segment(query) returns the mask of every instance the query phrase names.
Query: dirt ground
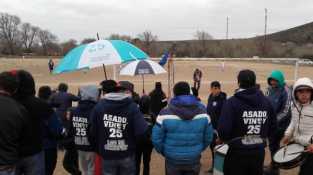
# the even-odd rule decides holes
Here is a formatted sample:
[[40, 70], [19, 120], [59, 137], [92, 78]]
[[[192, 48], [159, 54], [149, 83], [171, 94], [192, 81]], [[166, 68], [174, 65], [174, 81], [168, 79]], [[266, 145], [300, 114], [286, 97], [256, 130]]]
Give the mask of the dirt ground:
[[[294, 79], [294, 66], [290, 65], [283, 65], [266, 63], [248, 62], [233, 62], [227, 61], [225, 64], [225, 70], [221, 71], [221, 63], [216, 61], [175, 61], [175, 82], [182, 81], [187, 81], [192, 84], [192, 75], [195, 68], [199, 68], [203, 73], [201, 88], [199, 93], [202, 100], [205, 104], [208, 94], [208, 90], [210, 82], [216, 80], [220, 81], [222, 85], [222, 89], [230, 96], [237, 87], [236, 76], [241, 69], [250, 69], [255, 71], [257, 76], [257, 82], [261, 85], [261, 89], [265, 89], [267, 85], [266, 79], [270, 72], [275, 69], [279, 69], [284, 72], [287, 82], [291, 85]], [[0, 59], [0, 72], [7, 70], [18, 69], [24, 69], [30, 71], [33, 75], [35, 79], [37, 88], [43, 85], [48, 85], [54, 88], [61, 82], [69, 84], [71, 93], [77, 93], [77, 89], [82, 85], [93, 84], [100, 84], [98, 83], [105, 79], [102, 68], [98, 68], [84, 72], [82, 71], [57, 75], [53, 75], [49, 74], [47, 64], [49, 60], [37, 59], [27, 59], [23, 60], [19, 59]], [[152, 90], [155, 82], [160, 81], [162, 82], [164, 91], [168, 94], [167, 85], [167, 74], [152, 76], [150, 75], [145, 77], [145, 89], [147, 93]], [[154, 151], [153, 153], [151, 163], [151, 175], [160, 175], [164, 174], [164, 161], [162, 157]], [[135, 84], [136, 91], [142, 94], [142, 81], [141, 77], [137, 77], [117, 76], [118, 80], [129, 80]], [[313, 67], [304, 66], [300, 66], [298, 74], [299, 77], [307, 76], [308, 77], [313, 78]], [[209, 169], [211, 161], [210, 151], [208, 150], [203, 153], [202, 161], [202, 171]], [[63, 154], [61, 151], [59, 154], [59, 159], [55, 175], [62, 175], [68, 174], [63, 170], [61, 161]], [[297, 169], [282, 172], [283, 175], [293, 175], [297, 174]], [[107, 69], [109, 78], [113, 78], [112, 66], [108, 66]], [[266, 164], [268, 161], [268, 153], [267, 155]], [[203, 175], [207, 173], [202, 172]]]

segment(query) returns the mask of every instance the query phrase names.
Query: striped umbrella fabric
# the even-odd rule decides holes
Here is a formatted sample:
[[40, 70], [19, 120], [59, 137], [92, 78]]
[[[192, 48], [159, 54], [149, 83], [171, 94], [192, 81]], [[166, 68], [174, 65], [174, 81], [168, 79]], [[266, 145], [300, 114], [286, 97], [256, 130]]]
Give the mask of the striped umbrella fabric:
[[120, 71], [120, 75], [125, 75], [134, 76], [139, 75], [154, 74], [152, 75], [166, 73], [166, 70], [161, 66], [157, 63], [153, 61], [149, 60], [136, 60], [138, 61], [133, 61], [128, 64], [123, 68]]
[[54, 71], [55, 74], [66, 72], [69, 72], [77, 70], [85, 69], [89, 69], [102, 66], [103, 65], [111, 65], [124, 63], [129, 62], [135, 60], [143, 60], [149, 58], [147, 54], [135, 46], [125, 41], [119, 40], [100, 40], [87, 44], [81, 45], [73, 49], [68, 53], [65, 56], [60, 62]]

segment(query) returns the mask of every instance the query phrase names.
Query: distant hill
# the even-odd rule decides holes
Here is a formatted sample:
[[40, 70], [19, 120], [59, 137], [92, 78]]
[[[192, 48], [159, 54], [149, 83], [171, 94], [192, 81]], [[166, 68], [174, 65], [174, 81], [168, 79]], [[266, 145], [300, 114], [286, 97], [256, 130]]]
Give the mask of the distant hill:
[[293, 42], [297, 44], [302, 44], [313, 43], [313, 22], [292, 28], [278, 32], [274, 33], [268, 35], [268, 39], [274, 41], [286, 43], [284, 42]]

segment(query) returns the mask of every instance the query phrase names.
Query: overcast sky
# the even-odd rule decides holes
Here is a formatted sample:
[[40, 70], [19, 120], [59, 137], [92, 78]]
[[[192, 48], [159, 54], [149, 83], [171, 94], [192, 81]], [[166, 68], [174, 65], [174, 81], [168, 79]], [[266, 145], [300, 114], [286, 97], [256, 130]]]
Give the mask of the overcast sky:
[[134, 37], [139, 33], [148, 30], [158, 36], [159, 40], [182, 40], [194, 38], [194, 33], [198, 30], [204, 30], [211, 34], [214, 38], [221, 39], [225, 38], [226, 28], [226, 17], [230, 16], [230, 38], [241, 38], [250, 37], [263, 34], [264, 30], [264, 8], [268, 8], [269, 12], [268, 29], [270, 33], [282, 30], [313, 21], [313, 0], [0, 0], [0, 12], [5, 12], [19, 16], [23, 22], [29, 22], [42, 28], [47, 29], [58, 36], [59, 40], [62, 41], [73, 38], [79, 41], [84, 38], [94, 37], [98, 31], [102, 39], [113, 33], [124, 34]]

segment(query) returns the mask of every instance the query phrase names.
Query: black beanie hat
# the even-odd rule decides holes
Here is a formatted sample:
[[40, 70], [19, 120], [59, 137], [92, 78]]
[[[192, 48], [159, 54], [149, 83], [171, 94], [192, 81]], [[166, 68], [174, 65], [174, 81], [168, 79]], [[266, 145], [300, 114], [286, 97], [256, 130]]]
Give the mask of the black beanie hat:
[[100, 85], [102, 86], [102, 90], [104, 93], [108, 93], [115, 92], [117, 84], [116, 81], [112, 80], [105, 80], [101, 82]]
[[247, 89], [250, 88], [255, 87], [256, 83], [256, 76], [254, 72], [250, 70], [246, 69], [245, 70], [241, 70], [238, 75], [237, 80], [238, 78], [239, 87], [243, 89]]
[[180, 82], [176, 83], [173, 89], [173, 91], [175, 96], [186, 95], [190, 95], [190, 87], [188, 83], [186, 82]]
[[18, 70], [17, 73], [17, 77], [19, 81], [19, 88], [18, 88], [16, 96], [17, 96], [17, 99], [22, 99], [31, 96], [35, 96], [36, 91], [35, 90], [35, 82], [33, 77], [30, 72], [29, 72], [25, 70]]

